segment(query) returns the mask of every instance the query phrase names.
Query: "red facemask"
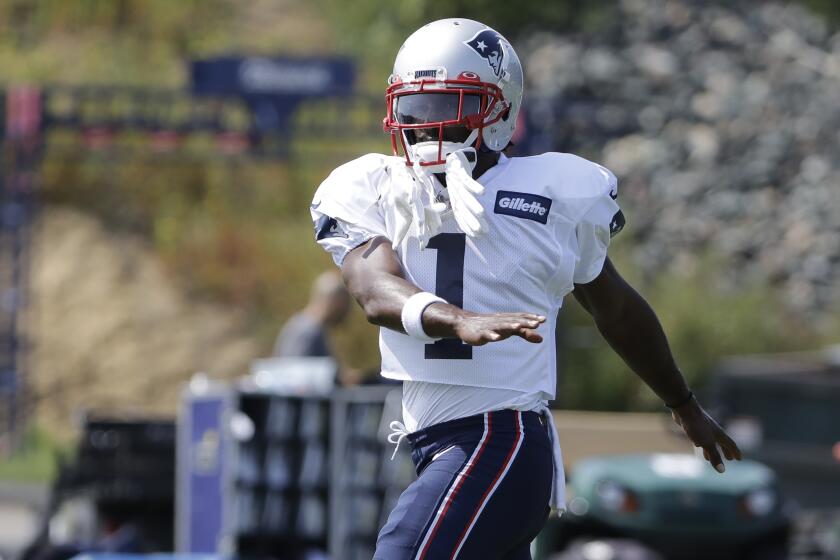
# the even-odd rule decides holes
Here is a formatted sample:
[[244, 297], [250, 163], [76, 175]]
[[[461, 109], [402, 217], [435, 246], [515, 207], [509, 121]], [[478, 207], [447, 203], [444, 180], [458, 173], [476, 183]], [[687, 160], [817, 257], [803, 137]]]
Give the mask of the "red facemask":
[[[437, 143], [436, 157], [425, 157], [418, 163], [422, 166], [435, 166], [445, 164], [446, 155], [455, 146], [480, 148], [482, 129], [500, 120], [506, 111], [498, 109], [500, 104], [506, 105], [501, 89], [494, 84], [481, 82], [475, 73], [464, 72], [455, 80], [418, 80], [409, 82], [395, 81], [386, 90], [387, 114], [383, 122], [383, 130], [390, 133], [393, 153], [399, 155], [401, 146], [407, 165], [412, 166], [412, 148], [418, 144], [429, 146]], [[445, 144], [449, 149], [445, 151]]]

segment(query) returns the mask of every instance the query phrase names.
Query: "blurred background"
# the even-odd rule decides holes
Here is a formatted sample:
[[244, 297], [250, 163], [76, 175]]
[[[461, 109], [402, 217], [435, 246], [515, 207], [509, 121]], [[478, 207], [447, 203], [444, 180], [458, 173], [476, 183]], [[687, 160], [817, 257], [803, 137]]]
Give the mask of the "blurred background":
[[[176, 517], [209, 534], [190, 512], [175, 513], [175, 455], [207, 394], [218, 396], [215, 438], [195, 440], [222, 456], [229, 412], [241, 421], [231, 443], [230, 473], [252, 461], [269, 479], [283, 450], [254, 444], [264, 430], [268, 441], [295, 441], [289, 469], [303, 472], [313, 434], [323, 434], [325, 480], [311, 506], [297, 493], [290, 511], [325, 521], [304, 539], [298, 527], [281, 539], [231, 537], [230, 527], [254, 510], [265, 521], [272, 496], [253, 490], [252, 503], [229, 497], [247, 476], [219, 483], [218, 511], [219, 539], [204, 549], [179, 544], [180, 552], [224, 551], [275, 557], [331, 552], [334, 558], [365, 556], [331, 534], [337, 479], [329, 472], [342, 434], [326, 426], [344, 413], [378, 459], [387, 388], [374, 387], [378, 368], [376, 332], [353, 305], [347, 313], [323, 311], [336, 292], [319, 275], [334, 265], [315, 243], [308, 207], [317, 184], [338, 164], [370, 151], [391, 151], [382, 128], [385, 82], [397, 49], [407, 35], [427, 21], [456, 15], [480, 20], [507, 36], [526, 67], [525, 97], [516, 145], [517, 154], [569, 151], [602, 163], [615, 172], [628, 225], [611, 247], [611, 258], [658, 311], [684, 373], [759, 460], [739, 491], [781, 487], [770, 510], [780, 518], [748, 536], [794, 531], [800, 557], [829, 557], [840, 536], [836, 516], [806, 513], [840, 509], [840, 162], [840, 4], [832, 0], [703, 2], [687, 0], [551, 1], [406, 0], [402, 2], [322, 0], [0, 0], [0, 479], [0, 553], [11, 556], [50, 532], [45, 524], [68, 506], [76, 520], [89, 516], [87, 543], [106, 525], [123, 526], [124, 467], [160, 452], [148, 471], [161, 487], [159, 501], [132, 506], [136, 515], [160, 519], [158, 550], [174, 550]], [[691, 452], [666, 426], [659, 401], [604, 344], [586, 314], [571, 300], [558, 327], [558, 412], [571, 455], [570, 464], [601, 472], [583, 459], [609, 452]], [[320, 320], [327, 354], [338, 362], [339, 396], [304, 397], [254, 382], [255, 360], [285, 353], [280, 330], [300, 314]], [[272, 434], [272, 423], [289, 413], [301, 428], [310, 410], [323, 410], [325, 426], [295, 437]], [[567, 549], [565, 558], [589, 558], [568, 527], [554, 528], [541, 557]], [[112, 487], [96, 487], [100, 464], [84, 453], [121, 450], [127, 440], [138, 455], [108, 458]], [[396, 477], [365, 505], [375, 526], [398, 484]], [[638, 445], [609, 440], [617, 425], [638, 426]], [[595, 508], [586, 507], [577, 521], [620, 527], [620, 519], [588, 520]], [[66, 505], [108, 491], [112, 501]], [[253, 488], [286, 486], [255, 474]], [[624, 480], [617, 494], [620, 511], [633, 483]], [[177, 465], [187, 481], [191, 451]], [[84, 540], [65, 526], [63, 543]], [[600, 500], [603, 478], [594, 477], [591, 489]], [[689, 525], [722, 505], [709, 504]], [[664, 471], [693, 469], [678, 461]], [[376, 458], [371, 477], [385, 476]], [[786, 507], [781, 491], [797, 498]]]

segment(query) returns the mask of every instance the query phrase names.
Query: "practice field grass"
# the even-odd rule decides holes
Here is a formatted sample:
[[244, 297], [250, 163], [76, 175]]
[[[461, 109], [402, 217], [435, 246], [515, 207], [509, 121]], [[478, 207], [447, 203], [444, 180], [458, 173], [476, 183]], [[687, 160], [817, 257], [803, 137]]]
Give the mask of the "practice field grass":
[[46, 483], [55, 478], [61, 448], [38, 430], [33, 430], [26, 437], [22, 449], [8, 458], [0, 459], [0, 480], [5, 481], [37, 483]]

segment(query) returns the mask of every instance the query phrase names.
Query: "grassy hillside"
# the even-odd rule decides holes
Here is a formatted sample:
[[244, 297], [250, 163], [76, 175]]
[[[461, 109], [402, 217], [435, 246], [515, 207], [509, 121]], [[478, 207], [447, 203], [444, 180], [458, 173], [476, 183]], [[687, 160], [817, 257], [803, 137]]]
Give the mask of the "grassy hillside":
[[7, 83], [32, 82], [87, 84], [125, 84], [156, 87], [180, 87], [186, 84], [185, 61], [190, 58], [226, 52], [274, 53], [296, 53], [331, 52], [334, 48], [331, 29], [311, 3], [294, 0], [256, 0], [245, 2], [230, 0], [70, 0], [4, 0], [0, 5], [0, 65], [3, 69], [2, 80]]
[[[117, 234], [137, 236], [152, 249], [181, 290], [197, 303], [206, 302], [227, 307], [232, 315], [248, 318], [242, 332], [254, 340], [257, 355], [267, 355], [281, 322], [305, 303], [312, 277], [333, 263], [313, 242], [308, 207], [314, 188], [333, 166], [364, 151], [386, 147], [382, 137], [375, 137], [365, 145], [353, 140], [330, 142], [302, 142], [293, 147], [294, 157], [286, 161], [236, 161], [207, 150], [204, 158], [155, 158], [141, 152], [119, 157], [109, 152], [45, 153], [41, 184], [46, 214], [51, 206], [71, 206], [95, 217]], [[241, 3], [227, 0], [144, 1], [13, 1], [0, 3], [0, 66], [4, 69], [0, 84], [115, 84], [155, 88], [183, 88], [186, 84], [186, 61], [192, 58], [230, 52], [259, 53], [322, 53], [334, 50], [330, 26], [311, 4], [292, 0]], [[374, 332], [356, 312], [351, 318], [351, 327], [339, 333], [338, 347], [349, 364], [374, 369], [378, 362]], [[79, 145], [82, 141], [66, 133], [54, 132], [47, 144]], [[131, 144], [131, 138], [117, 138], [117, 143]], [[34, 372], [36, 376], [51, 376], [52, 372]]]

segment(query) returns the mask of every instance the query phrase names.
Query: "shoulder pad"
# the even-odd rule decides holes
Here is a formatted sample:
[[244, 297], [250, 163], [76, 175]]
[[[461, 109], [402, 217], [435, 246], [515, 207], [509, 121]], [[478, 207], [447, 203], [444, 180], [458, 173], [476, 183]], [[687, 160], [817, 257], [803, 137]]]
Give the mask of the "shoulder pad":
[[566, 153], [549, 152], [535, 156], [521, 158], [521, 173], [526, 176], [528, 181], [537, 182], [558, 201], [558, 208], [571, 220], [577, 222], [594, 205], [603, 197], [608, 196], [614, 200], [617, 198], [617, 180], [614, 174], [604, 167], [579, 156]]

